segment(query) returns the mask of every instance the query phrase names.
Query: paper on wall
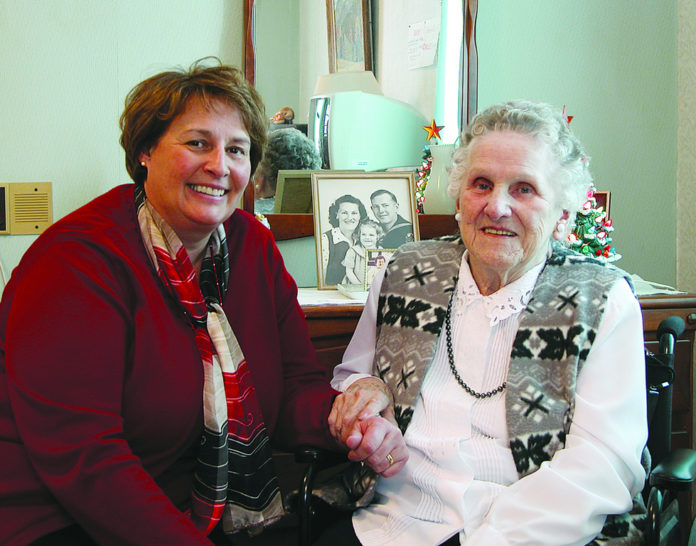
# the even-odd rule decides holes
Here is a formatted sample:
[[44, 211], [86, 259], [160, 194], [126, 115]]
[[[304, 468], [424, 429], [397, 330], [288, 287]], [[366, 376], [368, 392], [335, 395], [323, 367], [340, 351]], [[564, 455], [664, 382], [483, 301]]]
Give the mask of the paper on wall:
[[408, 69], [410, 70], [430, 66], [434, 64], [438, 43], [440, 27], [440, 22], [439, 18], [432, 18], [409, 24], [408, 30], [407, 55]]

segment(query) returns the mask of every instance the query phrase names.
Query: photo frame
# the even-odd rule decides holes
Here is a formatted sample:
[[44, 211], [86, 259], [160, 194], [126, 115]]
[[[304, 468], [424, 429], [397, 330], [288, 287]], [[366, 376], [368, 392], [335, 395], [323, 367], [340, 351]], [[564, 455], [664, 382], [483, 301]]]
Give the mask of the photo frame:
[[276, 192], [273, 213], [312, 213], [311, 170], [279, 170], [277, 177]]
[[391, 249], [375, 248], [373, 249], [366, 249], [365, 270], [365, 276], [363, 286], [363, 290], [367, 292], [378, 270], [386, 265], [396, 249]]
[[415, 180], [413, 171], [376, 172], [368, 173], [337, 173], [329, 171], [316, 171], [311, 174], [314, 228], [317, 262], [317, 288], [322, 289], [334, 289], [339, 285], [363, 289], [367, 273], [365, 251], [369, 249], [393, 250], [404, 243], [420, 239], [415, 198]]
[[329, 72], [372, 71], [372, 42], [370, 16], [370, 0], [326, 0], [327, 23], [329, 54]]
[[595, 190], [594, 195], [597, 205], [603, 207], [607, 215], [607, 218], [610, 218], [611, 191], [607, 191]]
[[[302, 213], [309, 214], [313, 213], [312, 200], [311, 173], [317, 171], [309, 170], [279, 170], [278, 172], [274, 205], [274, 213]], [[351, 173], [364, 172], [363, 170], [336, 170], [332, 173]]]

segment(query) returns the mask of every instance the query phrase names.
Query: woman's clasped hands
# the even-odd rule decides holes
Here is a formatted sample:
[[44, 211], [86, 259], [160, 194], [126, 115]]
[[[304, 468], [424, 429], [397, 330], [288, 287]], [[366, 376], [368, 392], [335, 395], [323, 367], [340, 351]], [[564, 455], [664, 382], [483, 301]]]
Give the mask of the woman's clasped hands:
[[349, 451], [348, 458], [353, 461], [363, 461], [375, 471], [386, 478], [396, 475], [404, 466], [408, 459], [408, 452], [401, 432], [398, 427], [395, 419], [392, 398], [386, 386], [379, 378], [367, 377], [356, 381], [335, 399], [328, 421], [331, 433], [339, 445], [346, 447]]

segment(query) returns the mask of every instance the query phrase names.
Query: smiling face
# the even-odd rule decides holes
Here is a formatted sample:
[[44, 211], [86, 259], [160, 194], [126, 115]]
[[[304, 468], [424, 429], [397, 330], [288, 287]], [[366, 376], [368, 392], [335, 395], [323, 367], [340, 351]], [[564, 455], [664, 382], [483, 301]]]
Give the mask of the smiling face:
[[362, 247], [367, 248], [375, 248], [377, 243], [378, 237], [377, 229], [373, 226], [369, 225], [362, 225], [360, 228], [360, 243]]
[[397, 221], [398, 209], [398, 205], [390, 195], [385, 193], [383, 193], [374, 197], [371, 201], [372, 210], [376, 218], [385, 229], [386, 230], [390, 229]]
[[234, 108], [220, 101], [212, 100], [208, 109], [199, 99], [191, 99], [182, 113], [175, 118], [153, 148], [140, 154], [140, 159], [148, 171], [144, 186], [147, 198], [155, 209], [174, 230], [188, 249], [206, 242], [212, 232], [233, 213], [250, 177], [250, 139], [238, 111]]
[[457, 206], [461, 216], [459, 223], [462, 238], [469, 252], [469, 261], [472, 273], [482, 294], [489, 294], [522, 276], [545, 258], [552, 236], [557, 227], [569, 215], [562, 208], [559, 194], [551, 177], [558, 163], [547, 144], [530, 135], [509, 131], [493, 131], [475, 139], [471, 145], [467, 174], [461, 185]]
[[347, 202], [342, 202], [339, 206], [338, 210], [336, 214], [338, 221], [338, 226], [342, 233], [347, 237], [354, 231], [361, 219], [358, 204]]

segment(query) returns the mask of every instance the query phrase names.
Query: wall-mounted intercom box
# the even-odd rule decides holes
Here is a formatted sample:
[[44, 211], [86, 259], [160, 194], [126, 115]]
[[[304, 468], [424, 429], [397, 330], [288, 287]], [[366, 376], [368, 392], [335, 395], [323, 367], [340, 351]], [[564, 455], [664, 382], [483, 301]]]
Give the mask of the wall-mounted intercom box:
[[8, 235], [23, 234], [40, 234], [52, 224], [52, 191], [50, 182], [17, 182], [15, 183], [0, 183], [0, 234]]

